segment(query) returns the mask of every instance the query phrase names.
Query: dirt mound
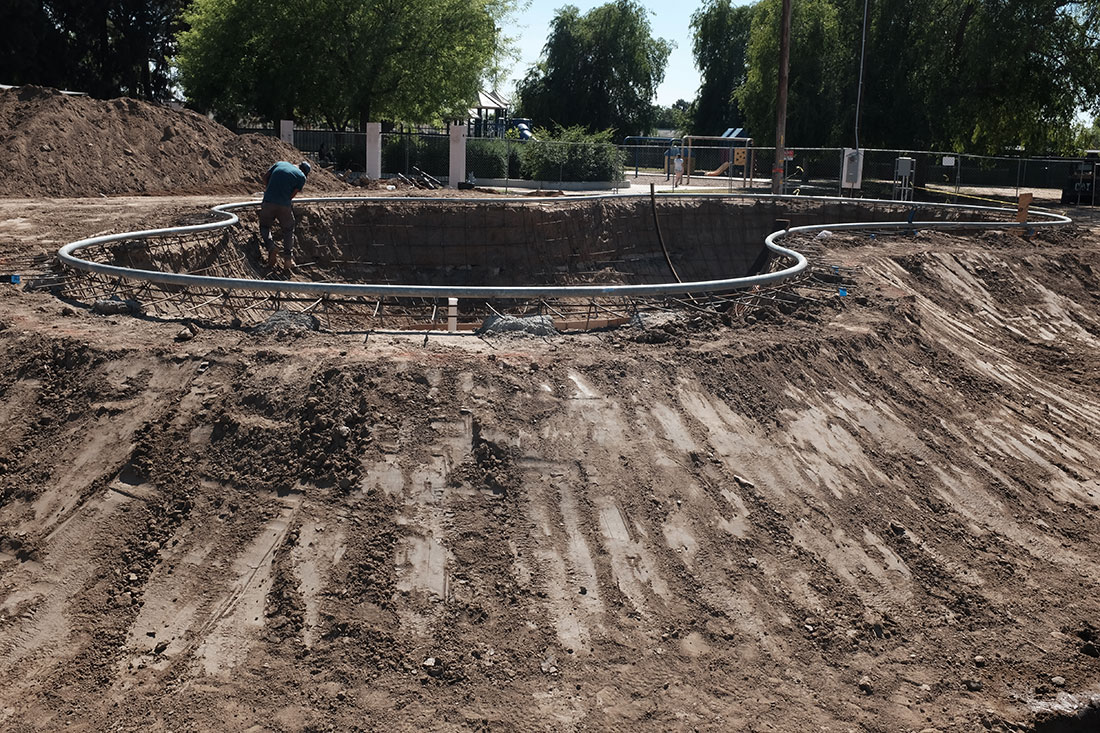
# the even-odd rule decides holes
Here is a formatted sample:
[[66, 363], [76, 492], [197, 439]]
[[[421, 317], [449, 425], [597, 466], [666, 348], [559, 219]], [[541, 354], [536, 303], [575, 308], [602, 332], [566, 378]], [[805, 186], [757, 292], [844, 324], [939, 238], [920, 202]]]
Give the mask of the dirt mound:
[[[37, 291], [0, 286], [0, 730], [56, 730], [810, 731], [815, 730], [1059, 733], [1096, 730], [1100, 677], [1100, 285], [1095, 229], [990, 239], [956, 233], [848, 234], [805, 242], [816, 278], [789, 287], [799, 301], [751, 290], [720, 318], [697, 307], [640, 314], [621, 330], [540, 338], [364, 330], [264, 334], [196, 324], [192, 338], [176, 341], [180, 322], [90, 312]], [[185, 213], [170, 199], [0, 203], [0, 251], [12, 241], [43, 248], [78, 228], [139, 229]]]
[[[103, 100], [67, 95], [52, 89], [30, 86], [0, 90], [0, 154], [9, 164], [0, 185], [0, 197], [76, 197], [129, 194], [247, 194], [261, 189], [260, 175], [273, 161], [301, 159], [303, 153], [275, 138], [257, 135], [239, 136], [196, 112], [168, 108], [129, 98]], [[316, 166], [308, 181], [307, 191], [328, 192], [346, 189], [346, 184]]]

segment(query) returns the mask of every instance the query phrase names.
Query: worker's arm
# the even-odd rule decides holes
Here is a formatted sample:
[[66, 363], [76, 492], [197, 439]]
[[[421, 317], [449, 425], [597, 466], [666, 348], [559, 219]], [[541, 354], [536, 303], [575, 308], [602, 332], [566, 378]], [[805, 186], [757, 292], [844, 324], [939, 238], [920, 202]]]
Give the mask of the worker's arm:
[[298, 188], [300, 189], [295, 189], [291, 192], [290, 197], [292, 200], [302, 189]]

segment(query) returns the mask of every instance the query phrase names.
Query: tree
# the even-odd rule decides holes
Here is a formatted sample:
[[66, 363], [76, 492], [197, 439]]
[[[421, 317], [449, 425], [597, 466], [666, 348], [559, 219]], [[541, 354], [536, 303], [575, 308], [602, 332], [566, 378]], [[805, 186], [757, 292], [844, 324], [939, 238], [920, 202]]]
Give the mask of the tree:
[[941, 126], [934, 127], [935, 137], [954, 148], [993, 153], [1008, 147], [1043, 152], [1072, 148], [1072, 126], [1078, 108], [1100, 109], [1100, 3], [1059, 0], [1021, 0], [980, 3], [970, 0], [950, 14], [944, 13], [951, 42], [940, 46], [942, 66], [949, 72], [933, 78], [933, 98], [948, 100]]
[[674, 130], [680, 134], [690, 134], [693, 116], [695, 112], [694, 103], [690, 103], [683, 99], [679, 99], [670, 106], [666, 107], [655, 105], [653, 112], [653, 128], [660, 129]]
[[[942, 149], [990, 153], [1022, 149], [1038, 153], [1072, 150], [1077, 110], [1100, 112], [1100, 0], [876, 0], [870, 4], [859, 142], [864, 146], [903, 149]], [[853, 145], [855, 104], [859, 80], [863, 0], [794, 0], [787, 133], [791, 145]], [[778, 0], [760, 0], [753, 8], [745, 81], [734, 94], [756, 139], [770, 141], [773, 124], [778, 30]], [[721, 0], [711, 0], [697, 16], [713, 20]], [[705, 41], [698, 36], [707, 26], [696, 22], [696, 45]]]
[[64, 88], [70, 85], [66, 78], [67, 66], [66, 41], [61, 31], [51, 19], [44, 3], [33, 0], [12, 0], [0, 6], [0, 79], [15, 85], [32, 84]]
[[709, 0], [691, 16], [693, 35], [693, 55], [701, 76], [701, 84], [696, 101], [692, 129], [694, 133], [702, 135], [719, 135], [730, 127], [744, 127], [744, 119], [733, 93], [745, 83], [747, 74], [746, 57], [752, 18], [753, 7], [748, 5], [733, 7], [730, 0]]
[[1087, 150], [1100, 150], [1100, 118], [1093, 118], [1091, 125], [1087, 126], [1081, 122], [1076, 122], [1073, 127], [1074, 137], [1073, 152], [1078, 153]]
[[[931, 3], [911, 0], [879, 0], [870, 4], [864, 68], [864, 91], [861, 104], [860, 144], [865, 147], [913, 148], [922, 149], [932, 145], [933, 116], [940, 114], [942, 99], [930, 107], [926, 103], [933, 79], [929, 77], [929, 56], [944, 35], [937, 19], [940, 10]], [[852, 52], [841, 76], [847, 80], [843, 92], [845, 111], [838, 143], [854, 145], [854, 108], [860, 72], [859, 52]], [[848, 48], [857, 49], [862, 42], [863, 0], [846, 0], [841, 7], [841, 17], [850, 19], [843, 37]]]
[[470, 100], [475, 98], [484, 75], [503, 48], [497, 24], [513, 9], [513, 0], [196, 0], [186, 18], [190, 28], [180, 36], [179, 62], [185, 92], [190, 104], [229, 119], [252, 113], [265, 118], [320, 117], [339, 129], [354, 119], [361, 126], [370, 120], [387, 119], [416, 123], [465, 118]]
[[0, 78], [18, 84], [38, 84], [84, 91], [102, 98], [125, 95], [161, 101], [171, 98], [174, 81], [170, 61], [175, 52], [175, 35], [180, 12], [187, 0], [108, 0], [102, 3], [83, 0], [10, 0], [0, 8], [0, 33], [5, 37], [0, 46]]
[[[786, 137], [790, 146], [822, 146], [832, 144], [837, 137], [840, 118], [840, 72], [845, 58], [839, 42], [840, 32], [836, 7], [827, 0], [794, 0], [792, 7], [791, 35]], [[775, 129], [775, 103], [778, 79], [780, 0], [762, 0], [754, 8], [747, 54], [748, 66], [745, 83], [736, 91], [735, 96], [756, 142], [774, 145]]]
[[529, 70], [517, 88], [518, 108], [526, 116], [543, 125], [557, 124], [566, 127], [580, 125], [591, 131], [614, 129], [621, 135], [641, 134], [653, 126], [653, 99], [664, 76], [664, 71], [672, 46], [668, 41], [652, 37], [646, 9], [632, 0], [617, 0], [595, 8], [582, 16], [575, 6], [565, 6], [555, 15], [541, 61]]
[[[898, 148], [931, 148], [990, 153], [1021, 148], [1044, 154], [1072, 148], [1072, 125], [1078, 109], [1095, 109], [1100, 96], [1100, 2], [1057, 0], [1018, 0], [1002, 2], [934, 0], [876, 0], [872, 5], [868, 33], [861, 141], [865, 145]], [[862, 13], [862, 0], [836, 0], [843, 19], [854, 19], [843, 32], [844, 44], [853, 47]], [[849, 58], [845, 79], [858, 79], [858, 56]], [[854, 100], [855, 82], [846, 84], [843, 94], [846, 105]], [[843, 126], [849, 129], [854, 121], [849, 111]]]

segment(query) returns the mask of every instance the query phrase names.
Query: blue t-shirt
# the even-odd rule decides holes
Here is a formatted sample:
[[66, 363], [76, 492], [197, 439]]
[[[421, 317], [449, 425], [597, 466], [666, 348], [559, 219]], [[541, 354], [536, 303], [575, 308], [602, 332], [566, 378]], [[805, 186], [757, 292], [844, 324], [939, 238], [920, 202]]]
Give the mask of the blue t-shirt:
[[272, 166], [268, 171], [268, 183], [262, 201], [266, 203], [290, 206], [292, 199], [292, 193], [305, 187], [306, 176], [298, 166], [288, 162], [280, 161]]

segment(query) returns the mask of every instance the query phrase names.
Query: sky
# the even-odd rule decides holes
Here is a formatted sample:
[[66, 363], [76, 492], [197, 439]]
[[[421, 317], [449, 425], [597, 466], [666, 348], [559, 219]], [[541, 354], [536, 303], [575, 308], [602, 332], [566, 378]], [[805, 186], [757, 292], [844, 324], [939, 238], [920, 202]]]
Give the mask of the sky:
[[[690, 17], [703, 3], [699, 0], [686, 0], [679, 2], [668, 0], [641, 0], [640, 4], [650, 11], [649, 21], [652, 35], [673, 42], [676, 46], [671, 53], [666, 66], [664, 81], [658, 89], [656, 103], [667, 107], [679, 99], [690, 101], [695, 97], [700, 83], [699, 73], [694, 64], [691, 51]], [[528, 8], [516, 14], [503, 28], [504, 34], [517, 39], [521, 56], [504, 88], [497, 91], [510, 99], [514, 93], [515, 82], [524, 76], [527, 69], [538, 61], [549, 34], [550, 24], [558, 9], [568, 4], [576, 6], [582, 15], [609, 0], [531, 0]]]

